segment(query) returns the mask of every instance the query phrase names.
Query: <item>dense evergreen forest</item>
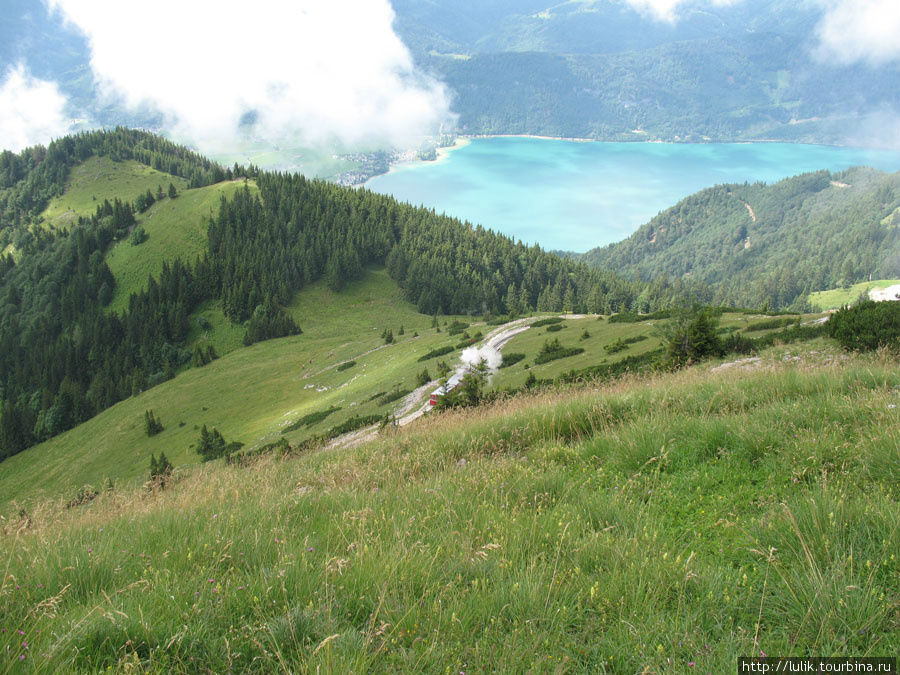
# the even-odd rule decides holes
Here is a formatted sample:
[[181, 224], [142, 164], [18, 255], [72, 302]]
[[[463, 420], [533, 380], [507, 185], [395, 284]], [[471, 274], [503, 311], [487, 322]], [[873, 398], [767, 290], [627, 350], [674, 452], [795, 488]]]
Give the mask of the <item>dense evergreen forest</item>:
[[[208, 362], [208, 355], [192, 353], [187, 342], [191, 314], [203, 300], [221, 299], [226, 317], [246, 327], [244, 344], [301, 332], [286, 308], [296, 291], [321, 278], [334, 290], [361, 276], [367, 264], [384, 264], [410, 300], [424, 313], [514, 314], [533, 310], [610, 312], [640, 306], [657, 309], [703, 293], [686, 282], [643, 284], [567, 260], [485, 230], [363, 190], [353, 190], [300, 176], [221, 167], [149, 133], [119, 129], [64, 138], [44, 148], [2, 154], [3, 177], [1, 233], [16, 246], [16, 257], [0, 257], [0, 460], [76, 425], [118, 401], [173, 376], [180, 369]], [[245, 189], [223, 202], [208, 228], [208, 250], [195, 260], [169, 260], [141, 293], [132, 294], [127, 310], [118, 315], [107, 308], [116, 283], [103, 257], [113, 242], [126, 236], [135, 222], [135, 204], [104, 201], [90, 218], [82, 218], [68, 231], [50, 232], [40, 226], [40, 214], [50, 197], [63, 191], [69, 167], [93, 154], [136, 160], [189, 179], [193, 187], [236, 177], [254, 177], [259, 187], [258, 196]]]
[[596, 267], [614, 270], [632, 278], [648, 280], [664, 275], [670, 278], [687, 277], [715, 289], [712, 300], [716, 304], [751, 307], [802, 308], [807, 294], [867, 280], [900, 276], [900, 174], [886, 174], [873, 169], [857, 168], [834, 174], [822, 171], [789, 178], [774, 184], [721, 185], [698, 192], [654, 218], [626, 240], [587, 252], [581, 259]]

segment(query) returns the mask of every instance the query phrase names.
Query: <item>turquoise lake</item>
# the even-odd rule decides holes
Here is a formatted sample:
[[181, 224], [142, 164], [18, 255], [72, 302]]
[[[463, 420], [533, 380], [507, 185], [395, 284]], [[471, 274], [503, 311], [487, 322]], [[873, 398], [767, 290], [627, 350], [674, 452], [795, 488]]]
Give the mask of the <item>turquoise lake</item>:
[[655, 215], [698, 190], [718, 184], [762, 181], [771, 182], [804, 172], [825, 169], [836, 171], [860, 164], [891, 172], [900, 170], [900, 153], [894, 151], [779, 143], [701, 144], [583, 142], [515, 137], [475, 138], [467, 145], [452, 150], [437, 161], [407, 163], [369, 181], [365, 187], [417, 205], [422, 205], [550, 250], [582, 251], [624, 239]]

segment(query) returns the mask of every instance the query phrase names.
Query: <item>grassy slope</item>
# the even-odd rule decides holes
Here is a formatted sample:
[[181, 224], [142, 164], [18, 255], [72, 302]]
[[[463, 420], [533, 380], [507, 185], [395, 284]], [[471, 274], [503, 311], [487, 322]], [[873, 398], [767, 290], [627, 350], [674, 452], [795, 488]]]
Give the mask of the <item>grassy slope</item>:
[[[382, 405], [371, 399], [382, 393], [416, 388], [415, 375], [425, 368], [436, 379], [438, 360], [457, 366], [460, 350], [420, 363], [418, 357], [439, 346], [458, 344], [462, 338], [431, 329], [431, 318], [420, 314], [401, 298], [401, 292], [383, 269], [376, 268], [338, 294], [319, 283], [299, 293], [290, 311], [304, 332], [299, 336], [269, 341], [242, 349], [243, 328], [226, 321], [217, 303], [206, 303], [197, 314], [208, 318], [213, 330], [204, 332], [195, 323], [191, 338], [201, 344], [212, 343], [223, 357], [202, 368], [189, 369], [168, 382], [123, 401], [76, 428], [0, 463], [0, 505], [61, 495], [71, 496], [83, 485], [99, 486], [108, 478], [135, 482], [146, 477], [150, 455], [164, 452], [176, 466], [199, 463], [192, 449], [202, 425], [219, 428], [227, 440], [240, 440], [250, 449], [283, 436], [297, 443], [355, 416], [384, 415], [396, 410], [402, 401]], [[659, 321], [620, 325], [593, 317], [566, 320], [564, 330], [547, 334], [545, 328], [533, 328], [514, 338], [504, 350], [526, 352], [526, 359], [492, 376], [492, 388], [521, 387], [527, 375], [525, 364], [531, 362], [547, 337], [559, 337], [564, 346], [584, 346], [586, 353], [530, 368], [540, 378], [553, 378], [566, 371], [622, 359], [658, 348]], [[297, 418], [332, 407], [341, 408], [318, 423], [290, 432], [281, 431]], [[649, 338], [611, 356], [601, 348], [618, 338], [644, 334]], [[166, 427], [163, 433], [148, 439], [143, 430], [143, 413], [151, 408]], [[725, 314], [722, 325], [742, 326], [761, 317]], [[384, 328], [392, 328], [396, 343], [385, 347], [380, 336]], [[357, 364], [340, 372], [337, 365], [352, 359]], [[586, 327], [592, 335], [587, 341], [578, 339]], [[475, 323], [469, 331], [488, 329]]]
[[[111, 309], [118, 311], [126, 308], [131, 294], [145, 288], [149, 275], [159, 276], [163, 261], [170, 261], [178, 257], [189, 262], [206, 250], [207, 232], [210, 216], [217, 215], [220, 200], [223, 195], [228, 198], [245, 185], [243, 179], [185, 191], [174, 200], [166, 199], [156, 203], [145, 213], [138, 215], [137, 222], [149, 235], [148, 239], [136, 247], [126, 239], [117, 243], [107, 255], [107, 262], [117, 282]], [[249, 181], [250, 190], [256, 190], [255, 183]]]
[[[525, 353], [526, 358], [510, 367], [502, 369], [492, 379], [492, 386], [499, 388], [521, 386], [530, 372], [538, 378], [553, 378], [564, 372], [596, 365], [605, 359], [611, 363], [628, 356], [641, 354], [659, 347], [661, 343], [655, 332], [658, 322], [630, 323], [609, 323], [592, 316], [582, 319], [565, 319], [562, 331], [548, 332], [546, 327], [531, 328], [510, 340], [503, 351]], [[585, 353], [534, 366], [533, 362], [545, 340], [557, 338], [564, 347], [581, 347], [585, 349]], [[628, 349], [609, 356], [603, 349], [604, 345], [609, 344], [620, 338], [631, 337], [644, 334], [649, 339], [630, 345]], [[592, 337], [582, 340], [581, 336], [586, 329]]]
[[771, 352], [760, 369], [711, 373], [700, 369], [506, 401], [490, 408], [443, 416], [361, 448], [313, 454], [293, 461], [264, 461], [250, 468], [211, 466], [189, 473], [171, 489], [155, 494], [119, 489], [70, 512], [49, 505], [32, 510], [29, 524], [13, 514], [4, 523], [5, 572], [0, 587], [3, 605], [0, 668], [24, 659], [30, 670], [124, 670], [132, 664], [158, 673], [176, 670], [338, 672], [362, 671], [633, 672], [730, 672], [740, 654], [895, 655], [900, 649], [900, 551], [898, 372], [892, 359], [841, 356], [820, 347], [796, 361]]
[[80, 215], [85, 216], [93, 214], [104, 199], [112, 200], [117, 197], [125, 201], [131, 201], [149, 189], [155, 194], [159, 185], [166, 191], [170, 182], [180, 192], [188, 187], [184, 179], [161, 172], [132, 160], [116, 162], [107, 157], [91, 157], [81, 164], [72, 168], [65, 193], [59, 197], [53, 199], [43, 213], [44, 222], [52, 228], [66, 227]]
[[[121, 402], [78, 427], [0, 463], [0, 503], [44, 494], [71, 493], [84, 484], [100, 485], [106, 478], [133, 480], [146, 475], [150, 454], [164, 451], [177, 466], [199, 461], [189, 446], [197, 440], [199, 426], [218, 427], [228, 440], [239, 440], [251, 446], [278, 437], [281, 428], [296, 417], [335, 405], [344, 408], [316, 426], [286, 434], [293, 441], [324, 431], [355, 414], [384, 414], [392, 408], [365, 401], [374, 394], [387, 391], [398, 385], [412, 390], [415, 376], [426, 364], [417, 363], [418, 356], [450, 339], [427, 328], [432, 321], [399, 298], [399, 290], [383, 270], [371, 270], [365, 279], [337, 294], [320, 285], [301, 292], [291, 310], [305, 334], [266, 342], [233, 352], [201, 369], [189, 369], [170, 381]], [[148, 439], [143, 432], [143, 413], [152, 408], [167, 428], [159, 435]], [[389, 326], [397, 335], [402, 324], [406, 332], [395, 344], [362, 356], [383, 344], [380, 333]], [[214, 323], [214, 334], [238, 342], [243, 330]], [[334, 369], [338, 362], [356, 359], [355, 367], [339, 372]], [[214, 318], [222, 312], [213, 307], [199, 313]], [[416, 329], [423, 334], [418, 338], [411, 337]]]
[[811, 306], [823, 311], [834, 309], [853, 303], [863, 294], [873, 289], [880, 289], [899, 284], [900, 280], [894, 279], [890, 280], [877, 280], [869, 282], [863, 282], [853, 285], [848, 289], [839, 288], [810, 294], [808, 299]]
[[[529, 373], [533, 373], [538, 379], [551, 379], [571, 370], [579, 370], [603, 363], [611, 364], [629, 357], [642, 355], [662, 347], [661, 329], [668, 321], [653, 320], [636, 323], [610, 323], [604, 318], [600, 320], [595, 315], [582, 318], [566, 318], [560, 331], [548, 332], [547, 327], [529, 329], [510, 340], [503, 351], [524, 353], [526, 358], [507, 368], [502, 369], [492, 377], [491, 385], [496, 388], [518, 387], [523, 385]], [[544, 342], [557, 338], [564, 347], [581, 347], [585, 349], [584, 353], [538, 365], [532, 365]], [[721, 316], [720, 323], [721, 328], [733, 328], [741, 330], [749, 324], [769, 318], [761, 315], [726, 313]], [[644, 335], [644, 340], [630, 344], [623, 350], [609, 355], [603, 348], [619, 339], [625, 340]], [[748, 337], [757, 338], [772, 332], [772, 330], [749, 332]], [[820, 315], [806, 315], [804, 321], [815, 319]], [[585, 329], [591, 337], [582, 339]]]

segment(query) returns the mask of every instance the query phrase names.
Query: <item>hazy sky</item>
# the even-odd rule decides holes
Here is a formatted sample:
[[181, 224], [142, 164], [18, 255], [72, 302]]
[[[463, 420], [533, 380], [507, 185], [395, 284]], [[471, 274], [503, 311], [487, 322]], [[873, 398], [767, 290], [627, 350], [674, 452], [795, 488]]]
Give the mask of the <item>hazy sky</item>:
[[[415, 144], [419, 137], [453, 121], [452, 100], [445, 86], [416, 69], [409, 51], [392, 28], [394, 15], [389, 0], [261, 0], [247, 4], [224, 0], [42, 0], [86, 36], [91, 52], [91, 66], [105, 96], [131, 106], [157, 109], [165, 115], [167, 128], [205, 151], [216, 152], [234, 136], [239, 119], [256, 119], [255, 132], [269, 139], [286, 139], [293, 145], [368, 142], [376, 143]], [[900, 58], [900, 0], [795, 0], [820, 8], [823, 17], [815, 29], [815, 55], [825, 62], [848, 64], [860, 62], [877, 66]], [[74, 112], [55, 84], [34, 79], [25, 64], [12, 64], [0, 76], [0, 147], [16, 150], [66, 133]], [[680, 12], [688, 6], [721, 5], [755, 0], [624, 0], [649, 21], [678, 22]]]

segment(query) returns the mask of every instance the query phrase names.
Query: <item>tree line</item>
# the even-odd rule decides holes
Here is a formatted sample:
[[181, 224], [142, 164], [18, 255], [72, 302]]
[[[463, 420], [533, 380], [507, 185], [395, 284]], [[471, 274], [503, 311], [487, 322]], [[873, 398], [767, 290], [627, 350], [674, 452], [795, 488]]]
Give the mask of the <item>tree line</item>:
[[649, 281], [662, 275], [675, 279], [686, 279], [710, 289], [710, 303], [718, 305], [804, 309], [808, 293], [846, 286], [872, 278], [896, 278], [900, 273], [900, 176], [865, 168], [858, 168], [833, 174], [825, 170], [796, 176], [768, 185], [762, 183], [721, 185], [700, 191], [660, 214], [624, 241], [587, 252], [581, 260], [596, 267], [616, 269], [628, 277]]

